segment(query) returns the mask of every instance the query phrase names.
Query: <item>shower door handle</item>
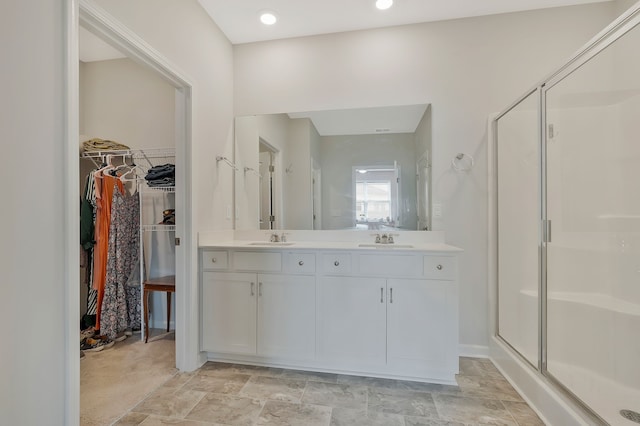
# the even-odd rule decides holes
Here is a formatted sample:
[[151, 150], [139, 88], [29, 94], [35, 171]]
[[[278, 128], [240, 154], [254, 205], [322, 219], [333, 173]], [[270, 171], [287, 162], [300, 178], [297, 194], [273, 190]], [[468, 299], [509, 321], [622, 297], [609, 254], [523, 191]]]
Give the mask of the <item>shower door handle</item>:
[[543, 240], [546, 244], [547, 243], [551, 242], [551, 220], [543, 220]]

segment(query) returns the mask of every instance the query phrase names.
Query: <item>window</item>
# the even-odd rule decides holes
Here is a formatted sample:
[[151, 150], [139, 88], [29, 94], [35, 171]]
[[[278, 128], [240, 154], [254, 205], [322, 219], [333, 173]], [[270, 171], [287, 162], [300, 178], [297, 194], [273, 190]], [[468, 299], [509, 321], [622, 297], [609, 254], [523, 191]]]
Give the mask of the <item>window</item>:
[[365, 178], [359, 178], [356, 183], [356, 218], [358, 222], [390, 222], [392, 217], [391, 206], [391, 180], [379, 181], [370, 181]]

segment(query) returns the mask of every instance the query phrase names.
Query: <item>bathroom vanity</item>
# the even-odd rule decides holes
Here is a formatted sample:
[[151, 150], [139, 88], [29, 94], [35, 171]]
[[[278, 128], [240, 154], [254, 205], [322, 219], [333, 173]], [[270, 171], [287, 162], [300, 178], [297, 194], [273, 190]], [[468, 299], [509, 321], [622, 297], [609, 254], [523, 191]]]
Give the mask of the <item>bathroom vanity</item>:
[[454, 376], [458, 371], [458, 305], [457, 256], [459, 249], [437, 241], [388, 244], [375, 244], [368, 235], [364, 241], [361, 233], [347, 233], [348, 241], [298, 238], [316, 234], [303, 232], [286, 242], [269, 242], [264, 232], [245, 233], [243, 238], [217, 242], [200, 240], [201, 326], [201, 349], [213, 360], [423, 381], [455, 384]]

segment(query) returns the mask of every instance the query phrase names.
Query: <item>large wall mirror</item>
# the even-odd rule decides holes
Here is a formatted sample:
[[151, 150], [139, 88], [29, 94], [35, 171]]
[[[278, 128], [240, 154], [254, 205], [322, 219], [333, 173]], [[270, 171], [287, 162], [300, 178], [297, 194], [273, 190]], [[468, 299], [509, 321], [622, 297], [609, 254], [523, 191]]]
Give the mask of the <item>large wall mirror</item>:
[[238, 168], [235, 177], [236, 230], [266, 229], [329, 230], [354, 229], [391, 231], [431, 229], [430, 207], [431, 181], [431, 109], [429, 104], [260, 115], [237, 117], [235, 123], [235, 163]]

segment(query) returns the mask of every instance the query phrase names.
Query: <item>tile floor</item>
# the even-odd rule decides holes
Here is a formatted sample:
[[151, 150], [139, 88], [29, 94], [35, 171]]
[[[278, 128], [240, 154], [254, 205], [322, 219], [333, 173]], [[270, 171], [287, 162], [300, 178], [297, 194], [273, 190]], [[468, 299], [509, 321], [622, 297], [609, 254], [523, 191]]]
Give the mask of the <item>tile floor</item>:
[[161, 330], [153, 330], [149, 344], [142, 343], [139, 333], [122, 342], [116, 343], [113, 347], [99, 352], [87, 353], [80, 363], [80, 425], [85, 426], [98, 426], [111, 425], [152, 392], [174, 377], [177, 372], [175, 365], [175, 333], [165, 333]]
[[351, 426], [504, 425], [535, 426], [543, 423], [502, 376], [488, 359], [461, 358], [458, 386], [450, 386], [351, 376], [209, 362], [196, 372], [175, 374], [120, 418], [114, 425], [139, 425], [143, 426], [164, 425], [216, 425], [279, 426], [283, 425], [318, 426]]

